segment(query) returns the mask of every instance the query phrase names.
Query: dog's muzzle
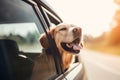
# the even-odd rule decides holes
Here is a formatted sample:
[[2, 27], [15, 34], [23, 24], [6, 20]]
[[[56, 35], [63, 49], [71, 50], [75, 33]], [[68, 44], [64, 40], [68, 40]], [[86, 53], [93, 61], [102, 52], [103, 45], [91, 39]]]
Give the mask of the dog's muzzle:
[[80, 27], [74, 27], [72, 31], [74, 39], [73, 41], [69, 43], [63, 42], [62, 41], [61, 45], [64, 50], [69, 52], [75, 54], [79, 53], [81, 48], [84, 46], [81, 45], [81, 41], [82, 31]]
[[62, 42], [61, 45], [63, 49], [71, 53], [75, 54], [79, 53], [81, 48], [83, 47], [80, 42], [81, 40], [81, 38], [78, 38], [76, 39], [70, 43], [68, 43]]

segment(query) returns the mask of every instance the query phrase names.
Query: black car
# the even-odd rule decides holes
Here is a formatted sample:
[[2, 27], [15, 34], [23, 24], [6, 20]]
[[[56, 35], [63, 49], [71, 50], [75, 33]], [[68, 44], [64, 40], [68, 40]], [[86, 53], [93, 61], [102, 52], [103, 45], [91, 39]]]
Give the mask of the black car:
[[[84, 66], [81, 61], [79, 56], [76, 56], [76, 57], [75, 61], [70, 69], [66, 71], [64, 71], [61, 69], [60, 60], [57, 58], [60, 56], [55, 53], [59, 53], [54, 42], [51, 38], [47, 33], [47, 30], [49, 30], [50, 26], [54, 24], [55, 25], [56, 25], [63, 22], [62, 20], [55, 12], [46, 1], [42, 0], [1, 0], [0, 3], [0, 80], [86, 80], [85, 69], [84, 71]], [[50, 46], [51, 52], [55, 54], [43, 54], [48, 51], [42, 49], [41, 45], [39, 41], [39, 38], [42, 33], [46, 33], [46, 34], [48, 37], [49, 42], [53, 44], [51, 45]], [[34, 59], [39, 59], [39, 64], [40, 62], [41, 67], [39, 67], [39, 70], [36, 70], [36, 73], [34, 73], [35, 65]]]

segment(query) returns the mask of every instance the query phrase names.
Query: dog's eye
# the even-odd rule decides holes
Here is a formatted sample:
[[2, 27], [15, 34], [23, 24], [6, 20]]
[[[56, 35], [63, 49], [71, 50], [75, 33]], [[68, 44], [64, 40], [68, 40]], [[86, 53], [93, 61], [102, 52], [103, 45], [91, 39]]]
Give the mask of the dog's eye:
[[60, 31], [63, 30], [67, 30], [67, 28], [61, 28]]

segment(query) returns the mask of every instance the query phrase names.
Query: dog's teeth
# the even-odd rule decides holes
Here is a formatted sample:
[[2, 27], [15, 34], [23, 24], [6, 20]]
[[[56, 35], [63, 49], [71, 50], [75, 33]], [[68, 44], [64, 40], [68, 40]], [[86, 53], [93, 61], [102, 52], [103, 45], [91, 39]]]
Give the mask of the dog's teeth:
[[66, 44], [67, 47], [72, 48], [72, 45], [70, 44]]

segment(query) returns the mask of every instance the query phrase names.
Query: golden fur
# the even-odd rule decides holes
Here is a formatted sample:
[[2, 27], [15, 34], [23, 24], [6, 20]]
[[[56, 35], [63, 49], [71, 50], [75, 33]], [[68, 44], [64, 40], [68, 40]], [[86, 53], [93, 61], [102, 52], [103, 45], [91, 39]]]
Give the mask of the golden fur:
[[[76, 25], [67, 24], [63, 23], [60, 24], [55, 27], [51, 27], [53, 28], [49, 30], [51, 31], [48, 31], [48, 34], [50, 34], [52, 38], [53, 38], [60, 53], [62, 60], [61, 58], [62, 61], [63, 69], [68, 69], [69, 68], [71, 63], [72, 63], [74, 57], [73, 53], [74, 54], [73, 52], [67, 51], [64, 49], [63, 48], [61, 45], [62, 42], [66, 43], [70, 43], [77, 38], [79, 38], [80, 39], [78, 43], [77, 41], [76, 44], [79, 44], [80, 47], [82, 45], [80, 41], [81, 41], [81, 34], [82, 36], [81, 29], [81, 28], [76, 26]], [[45, 34], [41, 34], [43, 35], [40, 37], [40, 42], [42, 46], [42, 47], [46, 49], [50, 46], [47, 38]], [[75, 48], [79, 46], [78, 45], [76, 46], [73, 44], [70, 45], [73, 46], [69, 48], [75, 47], [74, 48], [75, 50], [79, 48]]]

